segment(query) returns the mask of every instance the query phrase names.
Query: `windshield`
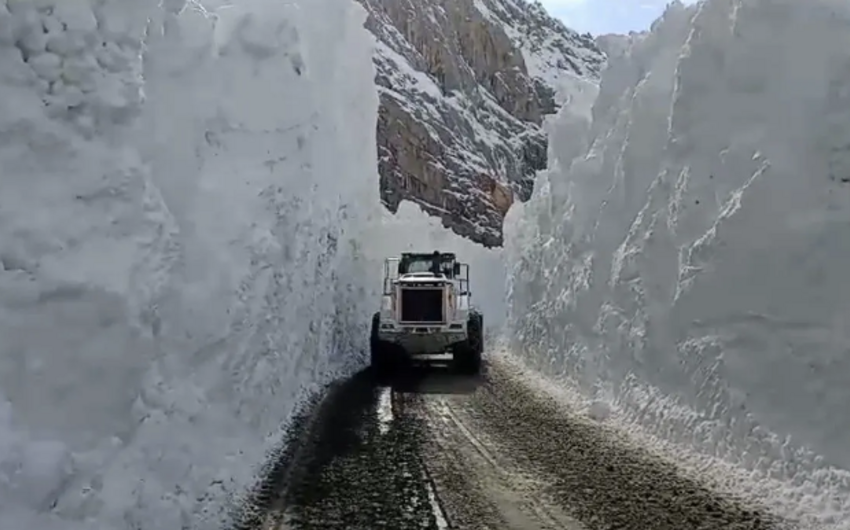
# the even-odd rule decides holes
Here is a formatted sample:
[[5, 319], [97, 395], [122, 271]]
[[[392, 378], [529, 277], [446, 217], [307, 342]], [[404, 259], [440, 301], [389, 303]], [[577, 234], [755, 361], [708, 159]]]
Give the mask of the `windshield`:
[[408, 262], [407, 267], [407, 273], [411, 273], [432, 272], [432, 267], [433, 261], [430, 259], [416, 259]]

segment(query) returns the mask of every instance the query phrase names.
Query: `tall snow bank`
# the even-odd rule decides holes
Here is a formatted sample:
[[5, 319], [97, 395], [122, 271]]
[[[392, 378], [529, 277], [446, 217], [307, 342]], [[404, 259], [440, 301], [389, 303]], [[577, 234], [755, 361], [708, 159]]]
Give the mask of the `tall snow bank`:
[[362, 362], [368, 315], [361, 307], [376, 296], [365, 229], [379, 221], [374, 124], [377, 106], [368, 34], [362, 29], [363, 13], [352, 2], [243, 0], [232, 6], [146, 0], [0, 0], [0, 528], [218, 528], [230, 498], [247, 488], [304, 390]]
[[[511, 266], [510, 333], [513, 344], [536, 368], [577, 386], [589, 397], [608, 401], [633, 423], [669, 442], [734, 464], [754, 478], [784, 484], [767, 502], [813, 527], [850, 528], [850, 384], [850, 281], [850, 149], [850, 7], [832, 0], [710, 0], [690, 9], [673, 3], [648, 35], [637, 38], [626, 52], [610, 56], [585, 143], [553, 141], [551, 170], [538, 184], [533, 201], [510, 212], [506, 223]], [[574, 132], [574, 118], [562, 125]]]

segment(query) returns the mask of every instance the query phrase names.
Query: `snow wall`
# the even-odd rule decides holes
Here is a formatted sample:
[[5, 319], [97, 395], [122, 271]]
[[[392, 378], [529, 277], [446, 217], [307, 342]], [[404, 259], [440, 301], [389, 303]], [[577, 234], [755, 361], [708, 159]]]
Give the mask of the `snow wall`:
[[850, 280], [850, 9], [845, 2], [826, 0], [709, 0], [688, 8], [673, 3], [649, 34], [635, 39], [622, 55], [611, 55], [589, 123], [564, 110], [553, 134], [549, 171], [538, 182], [532, 202], [511, 209], [506, 224], [510, 268], [509, 339], [532, 367], [579, 390], [584, 397], [608, 403], [621, 420], [714, 473], [718, 483], [769, 503], [779, 512], [803, 520], [805, 528], [850, 528]]
[[333, 0], [241, 0], [233, 5], [150, 0], [0, 0], [0, 529], [220, 528], [227, 506], [250, 485], [301, 397], [335, 375], [363, 366], [370, 313], [362, 306], [378, 307], [379, 282], [373, 278], [376, 247], [365, 236], [381, 228], [374, 130], [377, 108], [371, 57], [372, 37], [361, 27], [366, 15], [353, 2]]

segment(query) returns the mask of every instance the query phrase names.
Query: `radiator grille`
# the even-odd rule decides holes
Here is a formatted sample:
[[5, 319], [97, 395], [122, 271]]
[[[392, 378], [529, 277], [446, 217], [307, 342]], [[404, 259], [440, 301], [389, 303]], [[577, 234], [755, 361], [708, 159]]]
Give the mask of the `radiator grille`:
[[401, 288], [401, 322], [444, 322], [443, 307], [443, 288], [427, 288], [409, 289]]

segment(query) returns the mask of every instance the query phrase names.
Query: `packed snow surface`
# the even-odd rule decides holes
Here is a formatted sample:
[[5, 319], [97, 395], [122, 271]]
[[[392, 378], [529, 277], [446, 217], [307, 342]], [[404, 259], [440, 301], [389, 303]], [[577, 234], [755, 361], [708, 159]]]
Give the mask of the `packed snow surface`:
[[532, 201], [512, 209], [505, 224], [511, 265], [509, 319], [511, 346], [537, 369], [578, 389], [586, 398], [610, 405], [612, 414], [697, 463], [721, 485], [757, 498], [809, 528], [850, 529], [850, 280], [850, 28], [850, 6], [831, 0], [710, 0], [688, 8], [673, 3], [649, 34], [637, 37], [611, 56], [588, 124], [566, 110], [553, 132], [549, 172], [539, 180]]
[[260, 464], [275, 445], [300, 396], [336, 373], [363, 365], [369, 315], [363, 305], [378, 306], [374, 245], [380, 219], [374, 129], [378, 102], [373, 82], [372, 39], [362, 27], [364, 14], [353, 2], [244, 0], [235, 3], [140, 0], [0, 0], [0, 527], [4, 529], [220, 528], [224, 511], [254, 480]]

